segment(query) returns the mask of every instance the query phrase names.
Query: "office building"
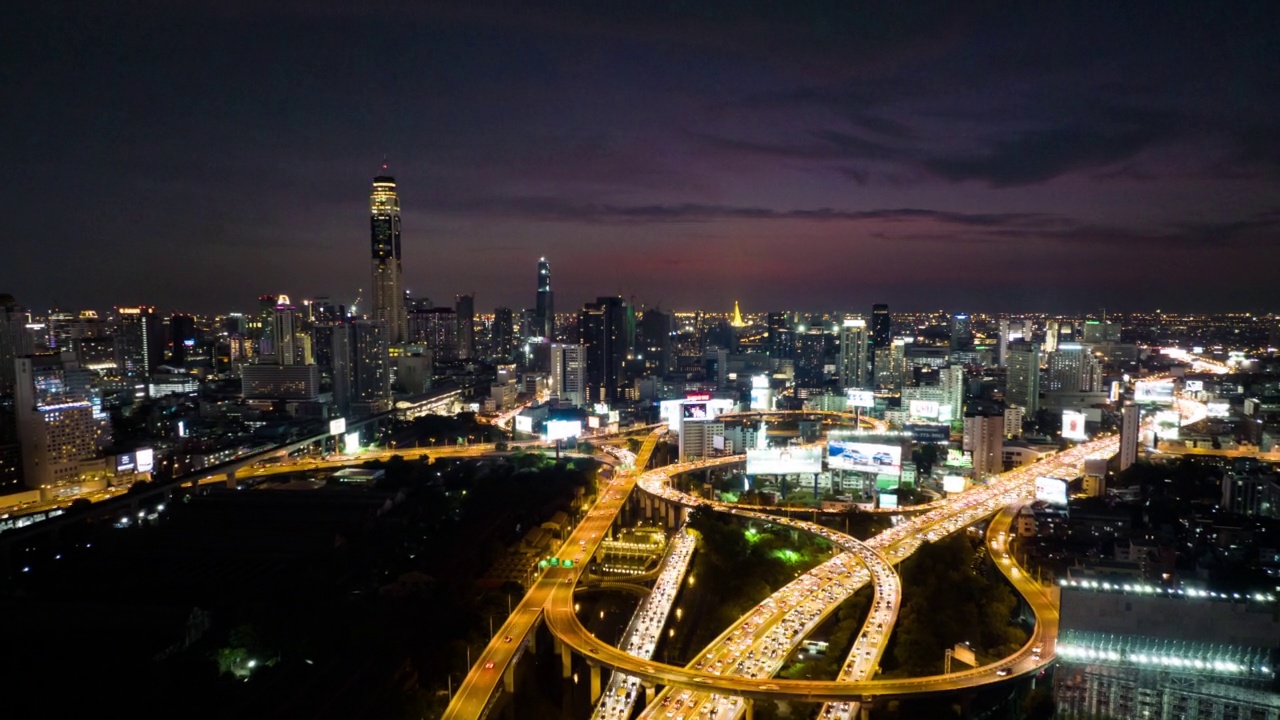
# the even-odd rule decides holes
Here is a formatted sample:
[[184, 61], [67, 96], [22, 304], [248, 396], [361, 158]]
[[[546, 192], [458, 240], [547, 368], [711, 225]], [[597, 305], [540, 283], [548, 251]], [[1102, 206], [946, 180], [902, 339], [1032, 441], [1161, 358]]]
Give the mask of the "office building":
[[965, 371], [963, 365], [953, 364], [940, 369], [939, 374], [939, 384], [944, 398], [940, 405], [939, 421], [945, 422], [962, 418], [966, 384]]
[[0, 396], [12, 395], [15, 390], [15, 358], [34, 353], [34, 347], [26, 328], [29, 318], [27, 312], [20, 307], [12, 295], [0, 295]]
[[394, 178], [389, 176], [374, 177], [370, 200], [371, 222], [372, 280], [372, 319], [387, 326], [387, 334], [381, 341], [390, 344], [402, 342], [406, 335], [405, 301], [402, 288], [401, 239], [401, 226], [400, 207]]
[[842, 389], [866, 389], [869, 383], [868, 336], [866, 321], [861, 318], [845, 318], [840, 328], [838, 366], [839, 384]]
[[972, 454], [973, 476], [975, 480], [985, 480], [1003, 472], [1003, 460], [1004, 420], [1003, 414], [975, 414], [965, 416], [963, 422], [963, 449]]
[[874, 304], [872, 308], [871, 333], [871, 344], [874, 349], [886, 348], [890, 346], [892, 339], [892, 320], [887, 304]]
[[1116, 322], [1089, 320], [1084, 323], [1081, 341], [1086, 344], [1104, 344], [1121, 342], [1121, 326]]
[[1024, 341], [1018, 341], [1009, 344], [1005, 397], [1008, 403], [1024, 408], [1027, 415], [1034, 416], [1040, 408], [1040, 350], [1037, 344]]
[[389, 349], [385, 339], [388, 331], [382, 323], [374, 321], [351, 321], [334, 327], [333, 342], [334, 375], [333, 386], [335, 404], [342, 415], [367, 416], [390, 408], [390, 373], [388, 365]]
[[827, 337], [820, 327], [814, 327], [795, 336], [795, 381], [798, 388], [820, 388], [825, 380], [825, 369]]
[[1018, 438], [1022, 436], [1022, 428], [1024, 420], [1024, 409], [1016, 405], [1012, 405], [1005, 408], [1003, 413], [1004, 421], [1004, 433], [1007, 438]]
[[242, 369], [242, 395], [245, 400], [274, 400], [317, 401], [320, 394], [320, 380], [318, 367], [313, 364], [276, 364], [247, 364]]
[[475, 358], [475, 332], [474, 295], [459, 295], [455, 301], [457, 357], [464, 360]]
[[551, 285], [551, 272], [549, 262], [545, 257], [540, 257], [538, 265], [538, 272], [536, 302], [531, 335], [538, 337], [543, 337], [551, 340], [555, 339], [554, 297]]
[[426, 345], [421, 343], [403, 343], [389, 347], [389, 360], [391, 368], [393, 390], [398, 394], [419, 395], [426, 393], [432, 386], [434, 369], [432, 350]]
[[517, 347], [517, 339], [514, 313], [510, 308], [500, 307], [495, 310], [493, 322], [490, 332], [490, 353], [492, 357], [501, 362], [510, 361], [514, 355]]
[[874, 352], [875, 386], [878, 390], [898, 391], [903, 387], [906, 370], [906, 347], [904, 338], [894, 338], [888, 347], [876, 348]]
[[459, 360], [459, 347], [457, 333], [459, 325], [456, 310], [447, 307], [435, 308], [414, 307], [408, 314], [408, 341], [412, 343], [421, 343], [430, 348], [435, 362]]
[[260, 357], [258, 362], [270, 362], [284, 366], [303, 364], [304, 356], [310, 353], [303, 353], [297, 326], [299, 319], [296, 308], [291, 304], [288, 296], [280, 295], [273, 311], [271, 327], [272, 345], [274, 352], [269, 356]]
[[[180, 367], [186, 364], [195, 345], [196, 339], [195, 319], [191, 316], [186, 314], [174, 314], [170, 317], [169, 326], [169, 360], [170, 364]], [[69, 332], [63, 349], [71, 349], [73, 344]]]
[[638, 354], [644, 365], [645, 374], [661, 376], [671, 371], [672, 367], [674, 320], [672, 314], [656, 309], [648, 309], [643, 312], [639, 323], [638, 342]]
[[71, 353], [19, 357], [15, 361], [15, 384], [14, 407], [22, 460], [24, 481], [28, 488], [45, 488], [77, 481], [81, 474], [81, 463], [101, 456], [101, 449], [111, 442], [111, 428], [108, 416], [101, 411], [101, 399], [93, 384], [93, 372], [80, 368]]
[[577, 407], [581, 407], [587, 405], [586, 364], [586, 348], [580, 344], [571, 344], [551, 343], [550, 348], [550, 392], [552, 398]]
[[625, 301], [617, 297], [599, 297], [595, 303], [588, 303], [579, 314], [578, 323], [579, 337], [586, 350], [586, 382], [588, 403], [614, 403], [622, 397], [620, 392], [624, 363], [628, 355], [627, 338], [628, 307]]
[[796, 336], [793, 324], [789, 313], [768, 313], [767, 321], [769, 354], [771, 358], [782, 359], [789, 359], [794, 358], [796, 351]]
[[[722, 421], [709, 419], [696, 421], [686, 420], [682, 422], [680, 431], [678, 449], [681, 462], [685, 462], [714, 456], [718, 454], [723, 454], [725, 425]], [[717, 436], [721, 447], [717, 448]]]
[[164, 345], [163, 338], [163, 329], [153, 307], [141, 306], [137, 307], [116, 307], [118, 327], [115, 336], [116, 366], [123, 377], [145, 379], [163, 362]]
[[1137, 461], [1140, 438], [1140, 408], [1132, 404], [1127, 404], [1122, 409], [1122, 416], [1118, 465], [1118, 470], [1123, 471], [1132, 465]]
[[950, 350], [963, 350], [972, 347], [973, 343], [973, 336], [970, 317], [966, 314], [956, 314], [952, 316], [950, 324]]
[[1088, 349], [1077, 343], [1059, 343], [1058, 348], [1049, 355], [1047, 383], [1047, 391], [1065, 393], [1096, 392], [1101, 389], [1102, 375], [1101, 366]]

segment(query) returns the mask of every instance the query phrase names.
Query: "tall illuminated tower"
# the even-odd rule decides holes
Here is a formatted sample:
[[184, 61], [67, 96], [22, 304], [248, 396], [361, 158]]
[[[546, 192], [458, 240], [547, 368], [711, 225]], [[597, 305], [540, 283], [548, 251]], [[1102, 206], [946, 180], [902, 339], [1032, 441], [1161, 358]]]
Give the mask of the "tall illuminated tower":
[[394, 178], [389, 176], [374, 177], [370, 201], [371, 213], [373, 320], [383, 324], [387, 329], [386, 339], [391, 343], [403, 342], [406, 331], [406, 317], [402, 285], [400, 208]]
[[536, 301], [534, 332], [536, 336], [554, 339], [554, 323], [555, 325], [553, 294], [551, 287], [551, 276], [550, 265], [546, 258], [541, 257], [538, 264], [538, 287]]

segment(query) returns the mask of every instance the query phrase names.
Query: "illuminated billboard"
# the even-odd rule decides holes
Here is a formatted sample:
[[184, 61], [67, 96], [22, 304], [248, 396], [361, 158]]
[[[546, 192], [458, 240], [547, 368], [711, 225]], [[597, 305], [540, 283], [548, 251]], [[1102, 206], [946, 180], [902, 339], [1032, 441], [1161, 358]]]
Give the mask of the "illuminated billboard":
[[135, 457], [133, 453], [121, 453], [116, 456], [116, 473], [133, 472], [136, 468], [135, 461]]
[[1159, 382], [1138, 381], [1134, 382], [1134, 403], [1167, 404], [1172, 404], [1174, 399], [1173, 395], [1174, 387], [1172, 382]]
[[746, 450], [746, 474], [751, 475], [763, 474], [772, 475], [805, 473], [816, 474], [822, 471], [823, 452], [821, 446], [807, 446], [805, 447], [795, 447], [752, 449]]
[[1184, 383], [1184, 392], [1204, 392], [1204, 382], [1201, 380], [1186, 380]]
[[140, 448], [135, 453], [136, 468], [138, 472], [152, 472], [154, 465], [154, 450], [151, 448]]
[[359, 431], [348, 433], [344, 436], [344, 441], [343, 446], [345, 454], [351, 455], [359, 453], [360, 449], [360, 434]]
[[968, 482], [966, 478], [962, 476], [949, 475], [943, 477], [943, 490], [949, 494], [962, 492], [967, 488]]
[[346, 421], [344, 417], [330, 420], [329, 425], [329, 434], [333, 436], [341, 435], [346, 432]]
[[514, 422], [515, 431], [519, 432], [530, 433], [534, 433], [534, 418], [530, 415], [515, 415]]
[[1206, 405], [1207, 416], [1213, 418], [1226, 418], [1230, 416], [1230, 401], [1208, 401]]
[[852, 440], [831, 438], [828, 442], [828, 463], [830, 468], [867, 472], [897, 476], [901, 474], [902, 448], [898, 445], [858, 442]]
[[1062, 424], [1061, 437], [1074, 440], [1087, 440], [1087, 435], [1085, 429], [1086, 416], [1080, 412], [1072, 410], [1064, 410], [1062, 414]]
[[972, 467], [972, 458], [971, 453], [955, 449], [947, 449], [947, 457], [944, 462], [944, 465], [954, 467]]
[[682, 418], [688, 420], [701, 420], [710, 419], [710, 415], [706, 403], [686, 403], [682, 405]]
[[560, 420], [548, 420], [545, 425], [544, 436], [545, 441], [549, 442], [571, 438], [575, 438], [581, 435], [582, 431], [582, 422], [577, 420], [572, 421]]
[[851, 389], [846, 391], [847, 401], [847, 406], [851, 408], [861, 407], [866, 408], [874, 407], [875, 403], [875, 397], [873, 392], [864, 390]]
[[879, 495], [879, 504], [881, 508], [898, 508], [898, 497], [896, 493], [882, 492]]
[[922, 400], [911, 400], [909, 403], [909, 413], [912, 418], [931, 419], [938, 419], [941, 405], [936, 401]]
[[764, 388], [753, 388], [750, 392], [750, 409], [754, 411], [768, 411], [772, 409], [772, 391], [766, 387]]
[[950, 425], [946, 424], [933, 424], [918, 423], [914, 424], [907, 424], [904, 429], [911, 433], [913, 441], [921, 443], [944, 443], [949, 441], [950, 437]]
[[1160, 440], [1168, 441], [1171, 440], [1178, 440], [1180, 436], [1181, 416], [1177, 411], [1167, 410], [1163, 410], [1155, 412], [1154, 423], [1154, 429]]
[[1041, 501], [1056, 507], [1066, 507], [1068, 503], [1067, 492], [1068, 483], [1064, 479], [1049, 477], [1038, 477], [1035, 482], [1035, 497], [1037, 501]]

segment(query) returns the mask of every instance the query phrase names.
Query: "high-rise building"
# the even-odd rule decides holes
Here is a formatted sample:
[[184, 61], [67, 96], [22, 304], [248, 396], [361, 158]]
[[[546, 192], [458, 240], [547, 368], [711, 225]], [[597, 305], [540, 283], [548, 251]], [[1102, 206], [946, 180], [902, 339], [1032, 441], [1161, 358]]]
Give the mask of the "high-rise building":
[[861, 318], [845, 318], [840, 328], [839, 343], [838, 370], [840, 387], [846, 389], [864, 389], [868, 387], [869, 368], [868, 357], [868, 337], [866, 321]]
[[155, 368], [162, 364], [164, 351], [163, 330], [153, 307], [139, 306], [141, 307], [117, 307], [116, 312], [119, 325], [115, 335], [116, 361], [117, 368], [124, 377], [149, 379]]
[[904, 338], [894, 338], [888, 347], [874, 349], [875, 382], [876, 389], [899, 391], [903, 386], [907, 368], [906, 363], [905, 342]]
[[892, 320], [887, 304], [874, 304], [872, 308], [871, 333], [872, 348], [886, 348], [890, 346], [892, 339]]
[[586, 348], [579, 344], [570, 344], [552, 343], [550, 347], [551, 370], [550, 375], [550, 392], [552, 397], [574, 406], [580, 407], [587, 404], [586, 391]]
[[474, 295], [458, 295], [455, 301], [457, 357], [462, 360], [475, 358], [475, 339], [474, 332], [475, 328]]
[[248, 330], [255, 341], [255, 353], [261, 362], [271, 362], [276, 353], [274, 327], [275, 308], [279, 301], [277, 295], [261, 295], [258, 300], [259, 304], [257, 315], [249, 319]]
[[372, 321], [351, 321], [335, 326], [333, 335], [334, 401], [340, 413], [361, 416], [374, 414], [390, 408], [390, 373], [388, 365], [388, 345], [384, 339], [388, 331], [383, 323]]
[[795, 380], [797, 387], [810, 388], [820, 388], [825, 380], [825, 369], [827, 336], [820, 327], [813, 327], [797, 335], [795, 345]]
[[622, 371], [628, 354], [627, 339], [627, 326], [628, 310], [627, 303], [619, 297], [599, 297], [595, 303], [587, 303], [579, 314], [578, 326], [580, 341], [586, 348], [586, 384], [589, 403], [614, 403], [621, 397]]
[[389, 176], [374, 177], [370, 202], [371, 212], [372, 280], [373, 305], [372, 319], [385, 325], [388, 329], [385, 341], [391, 344], [402, 342], [406, 335], [405, 302], [402, 288], [401, 239], [401, 226], [400, 207], [394, 178]]
[[950, 350], [960, 350], [972, 347], [973, 341], [973, 336], [971, 322], [970, 318], [968, 314], [956, 314], [952, 316], [950, 326]]
[[[191, 315], [178, 313], [171, 316], [169, 324], [169, 340], [168, 344], [170, 361], [173, 365], [181, 367], [187, 363], [189, 353], [194, 347], [196, 339], [195, 321]], [[70, 348], [69, 342], [66, 349]]]
[[320, 379], [318, 366], [312, 364], [279, 363], [281, 364], [249, 364], [242, 367], [242, 396], [247, 400], [279, 400], [316, 401], [320, 394]]
[[34, 348], [26, 329], [29, 318], [27, 312], [20, 307], [11, 295], [0, 295], [0, 396], [13, 394], [15, 387], [15, 358], [33, 353]]
[[795, 356], [796, 348], [796, 336], [792, 321], [789, 313], [769, 313], [767, 317], [769, 353], [771, 358], [780, 359], [790, 359]]
[[435, 361], [453, 361], [459, 359], [458, 329], [459, 325], [456, 310], [446, 307], [423, 309], [416, 306], [408, 315], [408, 327], [407, 340], [412, 343], [422, 343], [429, 347]]
[[14, 405], [21, 450], [25, 484], [31, 488], [49, 487], [78, 480], [81, 473], [80, 463], [100, 456], [101, 449], [110, 443], [111, 429], [108, 416], [101, 411], [100, 397], [93, 385], [93, 372], [81, 369], [71, 353], [19, 357], [15, 361], [16, 388]]
[[547, 338], [554, 341], [555, 335], [554, 297], [551, 285], [551, 272], [549, 262], [545, 257], [541, 257], [538, 264], [538, 280], [533, 332], [535, 336]]
[[1022, 407], [1028, 416], [1034, 416], [1039, 409], [1040, 381], [1040, 350], [1038, 344], [1024, 341], [1010, 343], [1008, 354], [1008, 361], [1005, 397], [1008, 403]]
[[978, 480], [985, 480], [1003, 471], [1003, 462], [1004, 418], [1003, 414], [979, 414], [964, 416], [963, 449], [972, 453], [973, 477]]
[[999, 321], [998, 333], [999, 331], [997, 357], [997, 363], [998, 367], [1003, 368], [1007, 367], [1007, 361], [1008, 345], [1010, 341], [1010, 320], [1002, 317]]
[[964, 366], [957, 364], [951, 364], [939, 370], [939, 384], [945, 400], [939, 406], [950, 408], [950, 412], [945, 418], [940, 414], [939, 421], [948, 421], [961, 418], [963, 414], [963, 406], [965, 395], [965, 375]]
[[1119, 324], [1107, 321], [1088, 320], [1084, 323], [1082, 335], [1082, 342], [1088, 344], [1117, 343], [1121, 342], [1121, 328]]
[[1129, 404], [1122, 407], [1122, 417], [1120, 437], [1120, 447], [1118, 463], [1118, 470], [1123, 471], [1132, 465], [1137, 461], [1140, 438], [1140, 409], [1137, 405]]
[[670, 372], [672, 364], [674, 321], [672, 314], [656, 309], [646, 309], [642, 315], [639, 325], [639, 351], [647, 375], [664, 375]]
[[1074, 393], [1099, 391], [1101, 385], [1101, 366], [1088, 349], [1077, 343], [1059, 343], [1057, 350], [1049, 355], [1047, 386], [1048, 392]]
[[273, 311], [271, 332], [274, 355], [268, 358], [260, 358], [260, 362], [273, 362], [283, 366], [299, 364], [306, 364], [300, 362], [300, 350], [296, 325], [299, 319], [296, 309], [290, 302], [288, 296], [282, 295], [277, 298], [277, 303]]
[[509, 361], [513, 356], [517, 347], [516, 337], [515, 315], [510, 308], [500, 307], [495, 310], [493, 324], [490, 330], [490, 352], [493, 357], [501, 362]]

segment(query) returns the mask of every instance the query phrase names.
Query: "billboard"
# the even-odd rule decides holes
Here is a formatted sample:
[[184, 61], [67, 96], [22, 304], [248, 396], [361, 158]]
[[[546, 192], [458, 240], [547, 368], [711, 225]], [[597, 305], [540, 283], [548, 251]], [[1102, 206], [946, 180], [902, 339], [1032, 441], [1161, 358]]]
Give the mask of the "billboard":
[[578, 420], [571, 421], [561, 420], [548, 420], [545, 425], [544, 435], [545, 441], [550, 442], [565, 439], [578, 437], [582, 432], [582, 422]]
[[1169, 404], [1173, 404], [1173, 382], [1159, 382], [1138, 381], [1134, 382], [1134, 403]]
[[1067, 496], [1067, 481], [1063, 479], [1043, 476], [1037, 478], [1035, 482], [1035, 497], [1037, 501], [1041, 501], [1056, 507], [1066, 507], [1068, 503]]
[[911, 400], [909, 403], [909, 413], [912, 418], [935, 419], [939, 417], [940, 405], [937, 401], [923, 400]]
[[723, 451], [726, 449], [725, 437], [722, 435], [713, 436], [712, 442], [714, 450]]
[[913, 441], [921, 443], [939, 443], [948, 442], [950, 438], [950, 426], [946, 424], [906, 424], [905, 429], [911, 433]]
[[948, 449], [946, 459], [943, 465], [955, 467], [972, 467], [972, 458], [971, 453], [955, 449]]
[[902, 447], [897, 445], [857, 442], [852, 440], [831, 438], [828, 442], [828, 464], [833, 469], [841, 469], [876, 473], [897, 476], [901, 474], [902, 457]]
[[514, 423], [515, 431], [529, 433], [533, 433], [534, 419], [532, 415], [517, 415], [514, 419]]
[[344, 417], [330, 420], [329, 425], [329, 434], [335, 436], [344, 434], [346, 431], [346, 421]]
[[747, 475], [767, 474], [771, 475], [808, 473], [815, 474], [822, 472], [823, 452], [821, 446], [807, 446], [805, 447], [794, 447], [755, 449], [747, 449], [746, 471]]
[[1178, 440], [1180, 436], [1181, 416], [1177, 411], [1167, 410], [1162, 410], [1155, 413], [1154, 422], [1154, 428], [1159, 440], [1169, 441], [1170, 440]]
[[772, 391], [767, 388], [753, 388], [750, 392], [750, 409], [756, 411], [768, 411], [772, 409]]
[[682, 405], [682, 418], [688, 420], [701, 420], [710, 419], [708, 408], [706, 403], [686, 403]]
[[344, 441], [343, 446], [345, 454], [351, 455], [360, 452], [360, 434], [357, 430], [356, 432], [347, 433], [344, 437]]
[[851, 408], [859, 407], [866, 408], [874, 407], [875, 403], [875, 397], [873, 392], [864, 390], [851, 389], [846, 391], [847, 401], [847, 406]]
[[943, 490], [949, 494], [962, 492], [967, 488], [968, 482], [966, 478], [962, 476], [949, 475], [943, 477]]
[[116, 474], [134, 471], [136, 469], [134, 453], [121, 453], [116, 456]]
[[1186, 380], [1184, 383], [1184, 392], [1204, 392], [1204, 382], [1201, 380]]
[[136, 470], [143, 473], [152, 472], [154, 465], [154, 450], [151, 448], [141, 448], [135, 451]]
[[1086, 440], [1088, 436], [1085, 431], [1085, 425], [1086, 417], [1083, 413], [1072, 410], [1064, 410], [1062, 413], [1062, 424], [1061, 437], [1074, 440]]
[[1207, 416], [1213, 418], [1226, 418], [1230, 416], [1230, 401], [1208, 401], [1206, 405]]
[[879, 504], [881, 508], [898, 508], [898, 497], [896, 493], [886, 492], [879, 492]]

